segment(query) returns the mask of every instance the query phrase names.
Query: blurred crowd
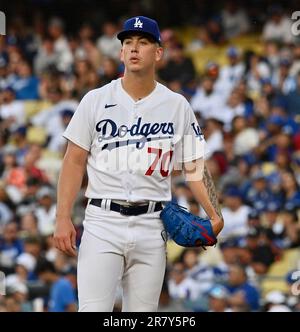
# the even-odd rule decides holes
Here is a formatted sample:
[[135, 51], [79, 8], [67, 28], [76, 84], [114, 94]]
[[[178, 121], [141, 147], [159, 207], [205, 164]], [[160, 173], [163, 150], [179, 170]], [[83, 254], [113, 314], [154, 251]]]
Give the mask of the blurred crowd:
[[[300, 39], [291, 32], [291, 13], [278, 4], [269, 5], [264, 15], [257, 16], [232, 1], [227, 1], [204, 20], [193, 13], [194, 35], [187, 43], [175, 27], [167, 26], [162, 29], [162, 39], [165, 50], [164, 57], [157, 67], [157, 79], [174, 91], [182, 94], [189, 100], [205, 136], [209, 150], [206, 162], [217, 188], [225, 224], [216, 247], [208, 250], [176, 248], [173, 243], [169, 245], [169, 260], [158, 311], [300, 311], [299, 293], [295, 287], [298, 277], [294, 272], [300, 269]], [[66, 18], [56, 15], [45, 19], [39, 12], [29, 24], [20, 16], [10, 17], [6, 36], [0, 36], [0, 270], [5, 274], [6, 296], [0, 296], [0, 311], [77, 311], [76, 278], [76, 259], [71, 259], [54, 248], [52, 237], [55, 220], [57, 178], [67, 143], [62, 135], [83, 95], [123, 75], [123, 66], [119, 61], [120, 43], [116, 37], [122, 22], [114, 19], [103, 19], [99, 28], [87, 21], [71, 32], [66, 27]], [[187, 186], [182, 175], [174, 174], [172, 188], [174, 198], [193, 213], [203, 217], [203, 212]], [[198, 71], [191, 54], [212, 46], [225, 50], [226, 64], [221, 64], [208, 58], [202, 71]], [[77, 246], [79, 246], [86, 202], [84, 193], [87, 182], [85, 177], [73, 211], [73, 219], [77, 232]], [[284, 287], [263, 289], [261, 280], [267, 279], [274, 265], [286, 262], [279, 278]], [[232, 43], [236, 38], [256, 33], [262, 52]], [[295, 254], [294, 262], [286, 261], [290, 253]], [[117, 300], [115, 310], [120, 310], [120, 295]]]

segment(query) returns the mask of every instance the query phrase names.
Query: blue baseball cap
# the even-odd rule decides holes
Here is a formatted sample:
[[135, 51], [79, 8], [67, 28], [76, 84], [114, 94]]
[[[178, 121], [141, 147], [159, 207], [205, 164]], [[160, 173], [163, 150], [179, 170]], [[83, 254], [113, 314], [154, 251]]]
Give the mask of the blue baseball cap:
[[122, 31], [118, 33], [117, 38], [122, 41], [129, 35], [138, 32], [149, 36], [153, 38], [157, 42], [161, 45], [161, 38], [159, 29], [158, 25], [156, 21], [147, 17], [141, 16], [136, 16], [126, 20], [123, 26], [123, 30]]
[[241, 193], [238, 187], [234, 186], [231, 186], [226, 189], [224, 194], [227, 196], [232, 197], [241, 197]]
[[218, 285], [213, 286], [209, 291], [208, 295], [211, 297], [213, 297], [219, 299], [227, 299], [229, 297], [229, 293], [227, 289], [224, 286], [220, 285], [216, 284]]
[[267, 124], [273, 124], [278, 126], [282, 126], [286, 123], [285, 122], [284, 118], [279, 115], [273, 115], [267, 120]]
[[230, 57], [235, 57], [239, 56], [240, 52], [239, 51], [236, 47], [232, 46], [228, 48], [227, 51], [227, 56]]
[[278, 202], [274, 201], [269, 201], [271, 202], [268, 202], [266, 207], [266, 211], [271, 212], [279, 212], [280, 210], [280, 204]]

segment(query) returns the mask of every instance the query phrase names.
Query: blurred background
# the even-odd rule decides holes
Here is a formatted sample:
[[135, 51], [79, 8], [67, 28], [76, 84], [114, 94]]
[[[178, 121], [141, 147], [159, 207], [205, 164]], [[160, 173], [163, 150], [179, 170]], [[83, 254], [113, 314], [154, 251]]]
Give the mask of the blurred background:
[[[158, 311], [299, 311], [300, 243], [300, 31], [295, 20], [291, 20], [292, 13], [300, 9], [298, 1], [279, 1], [255, 0], [251, 1], [153, 0], [127, 1], [12, 0], [1, 1], [0, 8], [6, 15], [6, 36], [0, 36], [0, 270], [5, 274], [6, 295], [0, 295], [0, 312], [63, 311], [77, 311], [76, 261], [55, 250], [52, 239], [55, 219], [57, 179], [67, 142], [61, 136], [83, 95], [92, 89], [100, 87], [121, 76], [124, 68], [119, 60], [120, 43], [115, 36], [126, 18], [136, 15], [151, 16], [159, 22], [165, 52], [164, 57], [157, 67], [157, 80], [189, 99], [207, 141], [210, 151], [207, 164], [215, 182], [225, 222], [216, 247], [208, 249], [184, 249], [168, 241], [168, 264]], [[176, 173], [172, 179], [172, 190], [179, 203], [198, 215], [203, 213], [181, 175]], [[87, 182], [85, 178], [73, 212], [73, 219], [77, 232], [77, 246], [80, 242], [86, 201], [84, 193]], [[121, 309], [121, 290], [119, 290], [114, 311]]]

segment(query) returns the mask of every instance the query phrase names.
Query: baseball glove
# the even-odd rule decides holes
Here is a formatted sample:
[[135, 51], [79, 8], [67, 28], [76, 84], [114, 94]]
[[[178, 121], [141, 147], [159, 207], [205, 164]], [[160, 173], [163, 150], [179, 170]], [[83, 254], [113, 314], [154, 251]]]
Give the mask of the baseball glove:
[[185, 247], [213, 246], [217, 243], [217, 239], [213, 232], [210, 220], [208, 219], [201, 218], [190, 213], [184, 208], [173, 202], [169, 202], [164, 208], [160, 214], [160, 218], [162, 219], [166, 232], [169, 234], [170, 238], [174, 240], [178, 245]]

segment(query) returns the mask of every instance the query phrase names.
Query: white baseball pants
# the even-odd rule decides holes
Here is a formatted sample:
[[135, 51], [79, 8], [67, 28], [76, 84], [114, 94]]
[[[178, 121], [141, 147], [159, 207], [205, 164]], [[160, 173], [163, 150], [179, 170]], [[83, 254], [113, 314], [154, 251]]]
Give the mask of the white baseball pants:
[[117, 212], [105, 210], [99, 207], [89, 204], [85, 210], [84, 231], [79, 249], [78, 262], [78, 283], [79, 311], [86, 312], [112, 312], [117, 289], [121, 281], [123, 291], [122, 306], [122, 311], [129, 312], [146, 311], [150, 312], [157, 311], [158, 303], [165, 272], [166, 260], [166, 244], [161, 235], [163, 224], [159, 217], [160, 211], [134, 216], [124, 216]]

